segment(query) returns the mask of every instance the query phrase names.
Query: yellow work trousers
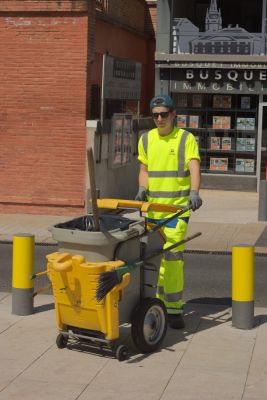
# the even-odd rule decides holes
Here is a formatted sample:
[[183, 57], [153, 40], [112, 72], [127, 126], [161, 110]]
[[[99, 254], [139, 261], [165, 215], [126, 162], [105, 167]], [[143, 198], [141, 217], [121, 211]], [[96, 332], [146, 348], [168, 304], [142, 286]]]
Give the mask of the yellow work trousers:
[[[162, 300], [166, 307], [168, 314], [178, 314], [182, 313], [183, 302], [182, 298], [184, 285], [184, 270], [183, 272], [184, 262], [183, 257], [184, 245], [176, 247], [163, 255], [160, 266], [157, 287], [157, 292], [156, 297]], [[187, 231], [188, 223], [181, 219], [178, 219], [177, 225], [172, 228], [164, 226], [161, 231], [165, 241], [163, 248], [166, 248], [184, 239]]]

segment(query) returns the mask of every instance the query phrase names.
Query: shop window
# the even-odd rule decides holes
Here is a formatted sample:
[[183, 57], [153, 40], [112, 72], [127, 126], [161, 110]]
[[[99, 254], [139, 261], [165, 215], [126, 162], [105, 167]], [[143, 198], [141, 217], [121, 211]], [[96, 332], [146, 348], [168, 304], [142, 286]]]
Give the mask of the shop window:
[[199, 147], [201, 159], [201, 169], [203, 173], [212, 174], [245, 175], [255, 175], [257, 162], [257, 134], [258, 96], [254, 95], [200, 94], [201, 93], [172, 93], [176, 106], [177, 116], [176, 125], [189, 131], [194, 134]]

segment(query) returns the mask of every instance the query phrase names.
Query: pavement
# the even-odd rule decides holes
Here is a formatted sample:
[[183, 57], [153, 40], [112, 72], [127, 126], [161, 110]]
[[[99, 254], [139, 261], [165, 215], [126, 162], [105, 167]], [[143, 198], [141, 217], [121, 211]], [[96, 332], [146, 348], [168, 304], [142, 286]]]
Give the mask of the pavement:
[[[188, 235], [198, 232], [203, 234], [187, 244], [186, 248], [190, 251], [225, 252], [231, 252], [232, 247], [241, 244], [245, 244], [255, 247], [255, 253], [267, 253], [267, 221], [258, 221], [258, 193], [210, 190], [201, 190], [201, 196], [203, 200], [203, 205], [200, 209], [193, 213], [190, 219]], [[14, 235], [21, 233], [33, 234], [35, 237], [35, 242], [45, 244], [56, 244], [56, 241], [51, 236], [50, 227], [60, 222], [71, 220], [77, 216], [54, 215], [8, 214], [0, 214], [0, 241], [12, 242]], [[136, 214], [131, 212], [128, 216], [133, 219]]]
[[[148, 355], [142, 354], [133, 346], [129, 323], [120, 327], [120, 341], [127, 345], [131, 355], [128, 361], [119, 362], [109, 355], [72, 345], [64, 349], [58, 349], [55, 342], [58, 331], [56, 326], [53, 295], [38, 294], [34, 299], [34, 313], [27, 316], [12, 315], [12, 294], [0, 292], [0, 400], [51, 400], [107, 400], [120, 398], [125, 400], [138, 398], [142, 400], [265, 400], [267, 391], [267, 364], [265, 350], [267, 346], [267, 308], [254, 307], [254, 327], [250, 329], [240, 329], [232, 325], [232, 309], [228, 305], [195, 303], [193, 299], [185, 304], [185, 314], [186, 328], [182, 330], [169, 329], [160, 350]], [[189, 234], [201, 231], [202, 235], [187, 244], [187, 251], [230, 253], [232, 247], [241, 244], [253, 245], [257, 254], [267, 255], [266, 221], [258, 222], [258, 193], [216, 191], [202, 190], [203, 207], [192, 215], [190, 223]], [[13, 236], [19, 233], [27, 233], [34, 234], [36, 243], [54, 243], [49, 228], [58, 222], [73, 219], [68, 216], [20, 215], [22, 214], [4, 215], [0, 214], [0, 241], [12, 241]]]

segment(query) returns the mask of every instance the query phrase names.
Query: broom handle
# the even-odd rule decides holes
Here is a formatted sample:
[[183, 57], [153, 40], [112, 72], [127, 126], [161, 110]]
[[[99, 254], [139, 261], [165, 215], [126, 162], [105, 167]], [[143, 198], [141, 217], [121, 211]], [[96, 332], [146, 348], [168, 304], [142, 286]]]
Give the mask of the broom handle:
[[[188, 237], [164, 249], [161, 249], [144, 258], [144, 259], [140, 261], [145, 262], [157, 256], [165, 253], [185, 243], [186, 243], [199, 236], [203, 233], [200, 232], [198, 232]], [[138, 264], [138, 261], [137, 262]]]
[[184, 239], [164, 249], [161, 249], [144, 258], [144, 259], [134, 261], [134, 262], [127, 264], [121, 267], [116, 268], [116, 273], [120, 280], [124, 274], [133, 272], [136, 268], [140, 267], [147, 261], [155, 257], [163, 254], [171, 250], [176, 247], [181, 245], [201, 235], [202, 234], [201, 232], [197, 232], [191, 236]]
[[159, 230], [164, 226], [166, 225], [174, 219], [179, 217], [181, 215], [187, 211], [188, 211], [192, 208], [191, 207], [187, 207], [183, 209], [178, 211], [178, 212], [174, 214], [170, 217], [168, 218], [164, 221], [160, 223], [155, 226], [150, 230], [146, 232], [145, 232], [144, 236], [147, 235], [149, 235]]
[[93, 219], [94, 227], [95, 231], [100, 231], [100, 227], [99, 220], [97, 202], [96, 186], [95, 182], [94, 161], [92, 148], [90, 147], [87, 153], [88, 157], [88, 168], [90, 183], [91, 199], [92, 203]]
[[[146, 236], [149, 236], [155, 232], [156, 232], [166, 225], [175, 218], [177, 218], [185, 212], [191, 209], [191, 207], [187, 207], [180, 210], [169, 218], [159, 224], [158, 224], [154, 226], [149, 230], [145, 229], [145, 231], [139, 235], [139, 239], [140, 239]], [[117, 247], [114, 254], [114, 256], [115, 258], [118, 251], [123, 242], [121, 242]], [[127, 240], [135, 240], [136, 238], [136, 236], [132, 236], [132, 237]], [[187, 239], [190, 240], [192, 240], [191, 239]], [[193, 239], [194, 237], [191, 238]]]

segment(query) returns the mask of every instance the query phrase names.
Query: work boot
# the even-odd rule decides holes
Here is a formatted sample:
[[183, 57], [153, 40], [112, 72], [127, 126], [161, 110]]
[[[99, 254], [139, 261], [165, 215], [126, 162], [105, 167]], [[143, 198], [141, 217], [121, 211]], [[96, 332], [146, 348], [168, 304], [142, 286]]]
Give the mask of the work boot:
[[169, 326], [174, 329], [181, 329], [185, 328], [185, 324], [184, 319], [182, 314], [168, 314], [168, 318]]

